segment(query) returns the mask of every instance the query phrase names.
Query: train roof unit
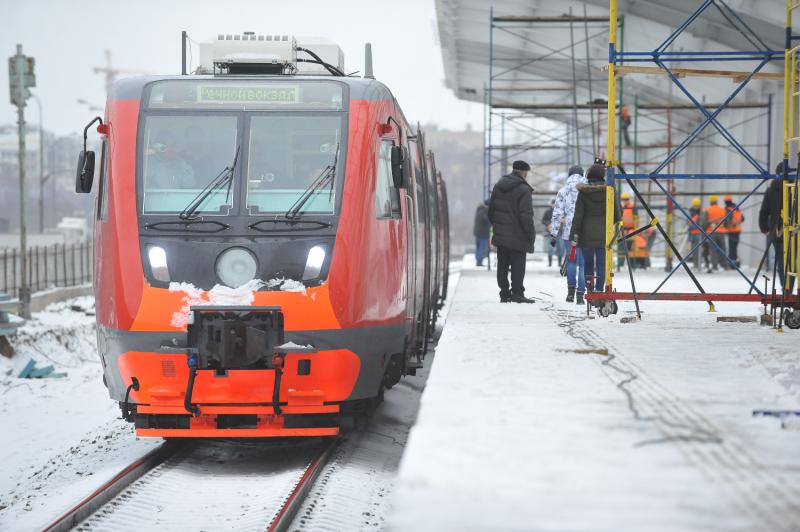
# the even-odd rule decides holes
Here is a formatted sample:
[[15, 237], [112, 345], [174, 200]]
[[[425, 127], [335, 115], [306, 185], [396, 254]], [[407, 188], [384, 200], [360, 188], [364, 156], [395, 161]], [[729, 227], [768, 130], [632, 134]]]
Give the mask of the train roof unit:
[[200, 74], [231, 75], [327, 75], [340, 76], [344, 75], [344, 54], [338, 45], [324, 38], [316, 37], [297, 37], [289, 35], [258, 34], [254, 32], [245, 32], [241, 34], [218, 34], [217, 39], [199, 44], [200, 56], [200, 65], [196, 72]]

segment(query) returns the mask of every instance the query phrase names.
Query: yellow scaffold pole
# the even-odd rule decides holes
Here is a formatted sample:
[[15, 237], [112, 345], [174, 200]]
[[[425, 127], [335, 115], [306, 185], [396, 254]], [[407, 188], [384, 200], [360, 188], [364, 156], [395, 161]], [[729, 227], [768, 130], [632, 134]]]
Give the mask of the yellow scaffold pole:
[[[798, 281], [798, 267], [800, 263], [800, 249], [798, 249], [798, 232], [799, 228], [796, 201], [797, 186], [796, 177], [794, 184], [788, 179], [783, 179], [784, 174], [788, 176], [789, 159], [792, 143], [796, 146], [798, 141], [797, 112], [798, 95], [797, 84], [797, 60], [798, 46], [792, 46], [793, 10], [800, 6], [795, 0], [786, 0], [784, 75], [784, 134], [783, 151], [782, 200], [781, 211], [784, 278], [782, 285], [782, 294], [786, 295], [794, 293], [794, 289], [786, 290]], [[795, 148], [793, 153], [797, 153], [799, 149]], [[782, 332], [782, 326], [777, 329]]]
[[617, 0], [610, 0], [609, 11], [609, 40], [608, 83], [607, 113], [608, 117], [606, 163], [607, 167], [606, 188], [606, 229], [605, 240], [606, 244], [605, 269], [605, 291], [612, 291], [613, 254], [612, 243], [615, 235], [614, 212], [615, 193], [614, 188], [614, 176], [616, 161], [614, 160], [615, 148], [616, 96], [616, 85], [615, 56], [617, 45]]

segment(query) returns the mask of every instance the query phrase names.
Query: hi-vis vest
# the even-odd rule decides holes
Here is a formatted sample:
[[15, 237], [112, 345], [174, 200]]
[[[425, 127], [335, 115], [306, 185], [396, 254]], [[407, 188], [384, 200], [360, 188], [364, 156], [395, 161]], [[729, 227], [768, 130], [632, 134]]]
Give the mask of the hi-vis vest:
[[622, 218], [623, 224], [623, 228], [627, 230], [634, 229], [635, 221], [634, 207], [632, 202], [628, 201], [623, 206]]
[[[699, 210], [695, 211], [694, 209], [691, 210], [695, 213], [691, 216], [692, 221], [694, 221], [699, 227], [700, 212]], [[693, 225], [689, 224], [690, 226], [690, 234], [697, 235], [701, 232], [699, 228]]]
[[641, 233], [633, 237], [633, 241], [631, 247], [629, 251], [629, 256], [632, 258], [645, 258], [649, 256], [648, 243], [646, 239]]
[[[707, 222], [708, 220], [707, 232], [711, 232], [725, 217], [727, 213], [726, 209], [716, 204], [713, 204], [706, 208]], [[727, 229], [724, 224], [717, 229], [716, 233], [726, 233]]]
[[743, 214], [738, 208], [734, 207], [726, 207], [726, 213], [732, 211], [733, 211], [726, 222], [727, 228], [727, 232], [732, 233], [742, 233], [742, 225], [744, 218]]

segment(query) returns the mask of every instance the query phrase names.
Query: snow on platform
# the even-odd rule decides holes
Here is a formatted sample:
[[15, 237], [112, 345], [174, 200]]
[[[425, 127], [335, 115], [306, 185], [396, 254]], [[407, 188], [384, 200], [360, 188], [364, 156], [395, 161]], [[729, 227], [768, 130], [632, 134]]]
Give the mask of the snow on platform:
[[[463, 271], [422, 400], [422, 405], [400, 468], [388, 527], [393, 530], [780, 530], [800, 530], [800, 430], [784, 429], [775, 418], [753, 418], [753, 409], [800, 409], [800, 331], [777, 332], [753, 323], [716, 323], [717, 315], [759, 315], [762, 308], [754, 304], [718, 303], [716, 314], [708, 313], [706, 303], [674, 302], [643, 302], [643, 322], [620, 324], [634, 304], [622, 302], [620, 314], [607, 319], [586, 317], [585, 307], [564, 303], [565, 281], [541, 263], [529, 261], [525, 294], [542, 299], [535, 305], [499, 304], [494, 272], [472, 269]], [[701, 274], [706, 291], [747, 292], [747, 287], [736, 273]], [[655, 288], [663, 272], [637, 272], [637, 287]], [[667, 283], [666, 291], [690, 291], [692, 282], [680, 275]], [[620, 290], [627, 290], [625, 271], [616, 275]]]

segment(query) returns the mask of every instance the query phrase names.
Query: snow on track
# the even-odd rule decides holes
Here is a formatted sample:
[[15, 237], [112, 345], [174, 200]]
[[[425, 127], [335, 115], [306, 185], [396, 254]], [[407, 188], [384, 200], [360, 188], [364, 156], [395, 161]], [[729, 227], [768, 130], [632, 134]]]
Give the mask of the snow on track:
[[265, 530], [309, 465], [321, 452], [322, 442], [314, 440], [307, 442], [275, 443], [271, 442], [205, 441], [196, 442], [158, 466], [135, 482], [75, 529], [79, 531], [174, 530]]
[[[415, 376], [407, 376], [391, 389], [386, 391], [384, 401], [376, 410], [365, 430], [348, 433], [310, 492], [290, 529], [296, 531], [383, 530], [385, 526], [399, 466], [411, 428], [415, 424], [421, 396], [435, 361], [435, 344], [431, 342], [424, 366]], [[447, 304], [440, 312], [437, 329], [445, 325], [452, 298], [458, 283], [460, 273], [450, 273]]]

